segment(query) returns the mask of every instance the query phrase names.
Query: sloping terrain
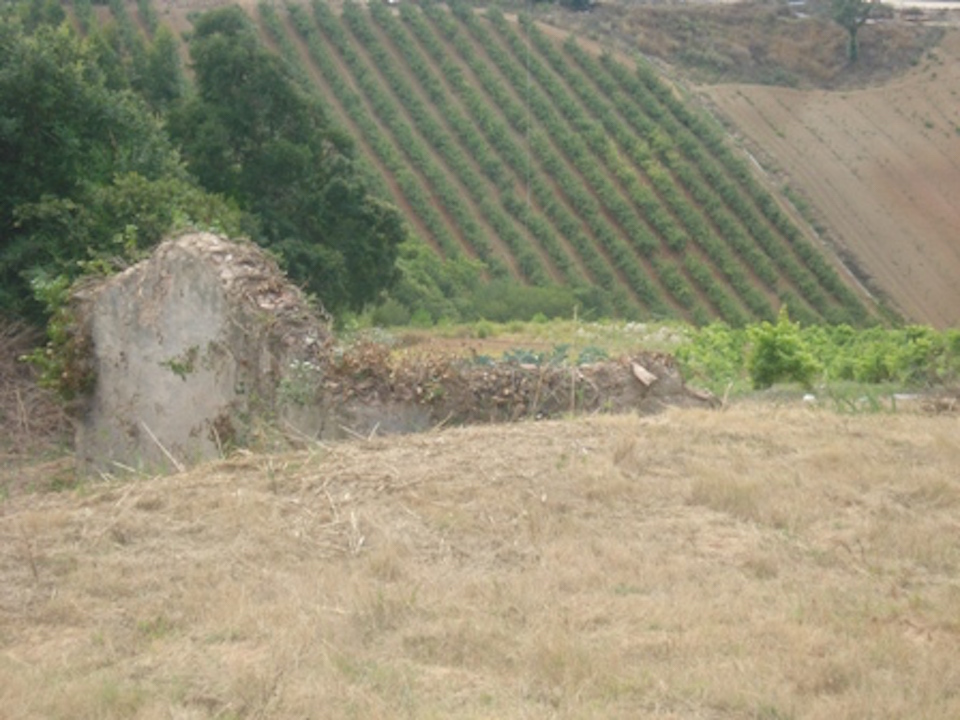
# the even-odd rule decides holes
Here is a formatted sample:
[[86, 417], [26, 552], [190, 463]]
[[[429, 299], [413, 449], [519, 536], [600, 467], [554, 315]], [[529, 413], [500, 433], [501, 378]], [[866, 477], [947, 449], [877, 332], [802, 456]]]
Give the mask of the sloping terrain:
[[420, 436], [318, 446], [304, 453], [272, 457], [243, 455], [170, 477], [91, 482], [72, 492], [16, 496], [0, 502], [0, 706], [4, 719], [176, 718], [808, 718], [919, 717], [944, 720], [960, 716], [958, 649], [960, 645], [960, 548], [957, 527], [960, 420], [954, 415], [841, 416], [826, 410], [745, 406], [721, 412], [677, 410], [651, 418], [624, 416], [438, 431]]
[[[960, 174], [958, 10], [898, 8], [892, 18], [864, 27], [858, 68], [844, 66], [842, 30], [822, 18], [801, 18], [785, 7], [766, 5], [657, 6], [602, 4], [587, 14], [537, 8], [543, 26], [408, 4], [389, 12], [383, 5], [329, 4], [278, 6], [244, 3], [267, 43], [290, 60], [327, 102], [332, 114], [357, 137], [374, 177], [410, 219], [415, 232], [443, 256], [483, 258], [492, 273], [535, 284], [561, 283], [605, 288], [612, 307], [628, 315], [681, 317], [695, 321], [764, 318], [786, 301], [796, 319], [863, 321], [873, 310], [860, 291], [864, 285], [909, 320], [944, 327], [960, 323], [960, 293], [954, 280], [960, 267], [956, 236]], [[758, 183], [746, 155], [719, 156], [712, 125], [644, 72], [632, 74], [629, 56], [638, 49], [668, 63], [677, 86], [706, 79], [727, 83], [693, 87], [767, 172]], [[158, 19], [186, 34], [192, 12], [221, 4], [221, 0], [184, 0], [156, 5]], [[125, 13], [136, 20], [150, 4], [144, 0]], [[570, 28], [585, 37], [561, 47]], [[795, 87], [730, 83], [738, 78]]]
[[604, 3], [593, 12], [574, 14], [553, 10], [541, 16], [561, 32], [574, 31], [621, 52], [640, 51], [659, 60], [682, 85], [689, 83], [770, 174], [772, 186], [786, 189], [826, 242], [844, 258], [850, 270], [909, 321], [947, 327], [960, 324], [960, 293], [956, 281], [960, 267], [960, 203], [960, 112], [956, 98], [960, 92], [960, 4], [903, 1], [861, 30], [861, 59], [853, 68], [845, 62], [845, 33], [828, 19], [775, 4], [642, 5]]
[[[747, 160], [725, 142], [723, 129], [677, 95], [652, 68], [593, 54], [577, 44], [550, 36], [523, 16], [516, 23], [494, 8], [479, 14], [469, 7], [342, 3], [315, 2], [246, 6], [269, 46], [282, 55], [307, 89], [320, 94], [333, 117], [357, 138], [374, 183], [404, 211], [419, 236], [444, 258], [480, 258], [491, 277], [508, 277], [529, 285], [592, 288], [605, 310], [629, 317], [676, 317], [700, 323], [719, 318], [737, 326], [752, 319], [771, 319], [784, 302], [798, 320], [867, 323], [877, 311], [779, 196], [757, 180]], [[150, 24], [133, 20], [144, 11], [115, 0], [110, 7], [128, 39]], [[157, 17], [185, 33], [192, 5], [159, 6]]]
[[920, 64], [904, 76], [878, 86], [842, 91], [802, 91], [762, 86], [722, 85], [700, 89], [742, 135], [770, 169], [805, 198], [830, 239], [853, 262], [876, 289], [888, 296], [907, 318], [943, 328], [960, 324], [960, 156], [960, 34], [954, 28]]

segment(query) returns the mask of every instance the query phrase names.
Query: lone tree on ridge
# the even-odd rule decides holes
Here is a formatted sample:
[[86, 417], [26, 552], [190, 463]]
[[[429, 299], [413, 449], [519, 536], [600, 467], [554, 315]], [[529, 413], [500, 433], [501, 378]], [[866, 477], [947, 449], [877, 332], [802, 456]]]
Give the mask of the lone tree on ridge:
[[858, 31], [867, 21], [876, 4], [870, 0], [831, 0], [830, 17], [848, 32], [847, 58], [850, 64], [856, 63], [859, 56]]

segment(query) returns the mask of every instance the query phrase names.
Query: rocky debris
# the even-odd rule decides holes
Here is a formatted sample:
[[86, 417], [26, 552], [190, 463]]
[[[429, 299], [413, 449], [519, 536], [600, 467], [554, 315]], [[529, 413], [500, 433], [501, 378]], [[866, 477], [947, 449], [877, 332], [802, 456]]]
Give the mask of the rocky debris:
[[926, 412], [933, 414], [952, 413], [960, 413], [960, 390], [955, 389], [951, 391], [944, 390], [931, 397], [924, 398], [921, 404], [922, 409]]
[[306, 432], [320, 437], [341, 434], [367, 436], [376, 432], [416, 431], [449, 424], [457, 425], [539, 419], [603, 412], [655, 412], [667, 406], [716, 406], [717, 400], [709, 393], [686, 387], [673, 357], [663, 353], [640, 353], [619, 359], [579, 365], [561, 363], [495, 362], [485, 358], [463, 358], [440, 355], [433, 357], [393, 358], [387, 345], [362, 342], [341, 353], [331, 354], [317, 371], [317, 394], [310, 404], [326, 408], [323, 417], [336, 421], [338, 427], [312, 426]]

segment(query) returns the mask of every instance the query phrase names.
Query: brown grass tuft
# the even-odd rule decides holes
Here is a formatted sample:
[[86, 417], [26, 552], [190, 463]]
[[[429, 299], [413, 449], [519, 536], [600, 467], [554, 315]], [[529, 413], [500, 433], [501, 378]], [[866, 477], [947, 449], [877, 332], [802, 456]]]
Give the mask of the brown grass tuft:
[[26, 325], [0, 318], [0, 497], [28, 490], [55, 489], [71, 485], [74, 481], [71, 465], [60, 460], [53, 460], [48, 465], [38, 465], [37, 456], [60, 455], [71, 427], [62, 406], [50, 392], [38, 387], [35, 369], [21, 359], [43, 341], [42, 333]]

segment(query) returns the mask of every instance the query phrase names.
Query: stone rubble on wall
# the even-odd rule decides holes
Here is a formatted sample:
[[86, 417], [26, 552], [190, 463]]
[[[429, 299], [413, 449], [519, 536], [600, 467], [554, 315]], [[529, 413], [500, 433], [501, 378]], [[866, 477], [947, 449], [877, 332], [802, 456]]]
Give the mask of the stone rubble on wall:
[[291, 442], [419, 431], [445, 425], [553, 418], [576, 413], [653, 411], [668, 405], [710, 405], [713, 398], [686, 389], [671, 355], [644, 352], [625, 359], [578, 366], [500, 362], [479, 364], [464, 358], [394, 359], [386, 345], [360, 343], [346, 348], [336, 345], [324, 311], [313, 308], [267, 254], [251, 243], [234, 242], [210, 233], [191, 233], [162, 242], [147, 260], [78, 293], [77, 308], [95, 382], [79, 413], [76, 448], [81, 463], [93, 469], [175, 470], [224, 455], [233, 448], [253, 444], [258, 430], [267, 427]]

